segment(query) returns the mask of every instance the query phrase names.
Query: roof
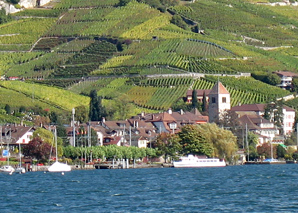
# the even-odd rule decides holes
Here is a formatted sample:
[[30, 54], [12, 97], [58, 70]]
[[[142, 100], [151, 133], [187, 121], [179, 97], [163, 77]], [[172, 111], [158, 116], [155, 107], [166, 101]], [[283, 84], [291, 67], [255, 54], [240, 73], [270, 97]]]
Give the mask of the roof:
[[[231, 108], [231, 111], [244, 111], [248, 112], [252, 111], [257, 112], [264, 112], [265, 110], [266, 104], [242, 104], [244, 105], [235, 106]], [[285, 105], [284, 104], [283, 109], [285, 109], [287, 111], [294, 111], [295, 113], [295, 109], [292, 108]]]
[[[11, 141], [8, 143], [12, 144], [16, 144], [19, 139], [25, 135], [25, 134], [35, 128], [31, 127], [25, 126], [20, 126], [10, 125], [8, 126], [2, 126], [2, 139], [6, 144], [6, 140], [5, 135], [9, 136], [11, 134]], [[10, 132], [11, 130], [11, 133], [8, 133]]]
[[276, 74], [280, 76], [293, 77], [298, 76], [298, 74], [296, 73], [291, 72], [287, 71], [276, 71], [278, 72], [273, 72]]
[[295, 112], [295, 109], [292, 108], [284, 105], [283, 108], [284, 109], [287, 111], [291, 111]]
[[250, 129], [275, 129], [273, 128], [261, 128], [259, 125], [259, 124], [264, 123], [269, 123], [267, 124], [273, 123], [268, 120], [263, 118], [262, 116], [258, 115], [254, 114], [256, 115], [244, 115], [239, 119], [240, 123], [244, 126], [246, 124], [247, 124], [247, 128]]
[[[202, 89], [198, 89], [200, 90], [196, 90], [197, 94], [197, 96], [203, 96], [204, 92], [206, 96], [208, 96], [211, 90], [209, 89], [204, 90]], [[188, 90], [187, 92], [187, 96], [192, 96], [192, 94], [193, 90]]]
[[209, 94], [230, 94], [226, 88], [224, 87], [222, 83], [218, 81], [213, 87]]
[[265, 109], [266, 104], [242, 104], [244, 105], [235, 106], [231, 108], [231, 111], [253, 111], [257, 112], [260, 111], [264, 111]]

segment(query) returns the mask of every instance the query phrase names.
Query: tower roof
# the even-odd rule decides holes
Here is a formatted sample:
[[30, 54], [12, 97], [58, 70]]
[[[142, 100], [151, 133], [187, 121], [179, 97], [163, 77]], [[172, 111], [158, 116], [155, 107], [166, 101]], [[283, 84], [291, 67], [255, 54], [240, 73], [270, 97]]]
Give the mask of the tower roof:
[[213, 87], [209, 94], [230, 94], [226, 88], [224, 87], [222, 83], [218, 81]]

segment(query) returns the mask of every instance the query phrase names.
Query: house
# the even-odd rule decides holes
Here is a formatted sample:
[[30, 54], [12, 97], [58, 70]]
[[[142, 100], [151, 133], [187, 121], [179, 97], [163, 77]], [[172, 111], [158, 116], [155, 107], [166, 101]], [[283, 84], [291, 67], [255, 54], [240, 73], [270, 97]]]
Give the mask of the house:
[[183, 126], [188, 124], [192, 124], [192, 125], [196, 124], [207, 123], [208, 121], [208, 116], [202, 116], [198, 110], [195, 110], [191, 112], [185, 112], [181, 110], [177, 112], [173, 112], [170, 108], [167, 112], [157, 113], [151, 113], [147, 114], [143, 113], [144, 114], [139, 115], [139, 118], [147, 123], [152, 123], [157, 130], [157, 133], [165, 132], [168, 133], [178, 133]]
[[[203, 102], [203, 97], [205, 92], [205, 94], [207, 103], [209, 101], [209, 97], [208, 97], [211, 90], [205, 89], [207, 90], [200, 89], [198, 90], [196, 90], [198, 103], [199, 102], [203, 103], [201, 102]], [[186, 96], [186, 102], [188, 103], [192, 103], [192, 96], [193, 90], [188, 90]]]
[[35, 128], [21, 125], [3, 125], [5, 126], [0, 126], [0, 133], [1, 131], [0, 138], [0, 148], [5, 148], [9, 145], [9, 149], [14, 150], [16, 147], [17, 149], [19, 145], [24, 146], [22, 145], [26, 145], [31, 141], [33, 134], [33, 133], [35, 130]]
[[276, 85], [278, 86], [285, 89], [289, 89], [292, 88], [292, 81], [294, 77], [298, 77], [298, 74], [296, 73], [291, 72], [287, 71], [278, 71], [273, 73], [277, 74], [280, 77], [281, 81], [280, 80], [280, 84]]
[[264, 143], [273, 141], [274, 138], [279, 135], [279, 130], [275, 127], [274, 123], [269, 121], [265, 119], [261, 116], [255, 113], [256, 114], [250, 113], [252, 114], [245, 114], [239, 118], [239, 121], [242, 127], [245, 128], [259, 136], [259, 145], [261, 145]]
[[[238, 114], [248, 114], [253, 112], [254, 113], [260, 116], [264, 116], [266, 104], [243, 104], [245, 105], [235, 106], [230, 109]], [[287, 106], [283, 106], [283, 126], [282, 124], [284, 134], [286, 135], [290, 135], [293, 131], [293, 127], [295, 123], [295, 110]]]

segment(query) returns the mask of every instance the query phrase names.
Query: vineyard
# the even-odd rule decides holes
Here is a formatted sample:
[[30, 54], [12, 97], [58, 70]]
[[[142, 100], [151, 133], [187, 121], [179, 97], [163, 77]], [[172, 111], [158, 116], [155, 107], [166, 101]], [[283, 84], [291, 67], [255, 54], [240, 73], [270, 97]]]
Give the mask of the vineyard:
[[[87, 97], [81, 96], [79, 95], [66, 90], [58, 89], [54, 87], [40, 86], [42, 85], [35, 84], [31, 84], [22, 82], [12, 81], [2, 81], [1, 83], [0, 81], [0, 86], [13, 91], [21, 93], [29, 97], [33, 97], [38, 100], [39, 100], [59, 109], [67, 110], [71, 111], [74, 107], [82, 105], [87, 106], [89, 103], [89, 98]], [[19, 100], [17, 97], [16, 99], [12, 99], [15, 101], [15, 100]]]
[[[25, 104], [32, 106], [30, 97], [34, 96], [36, 102], [42, 106], [68, 110], [81, 104], [88, 105], [89, 101], [86, 97], [94, 88], [107, 105], [116, 105], [120, 98], [126, 98], [134, 107], [135, 111], [166, 110], [186, 95], [187, 89], [210, 89], [217, 80], [221, 81], [231, 94], [232, 105], [251, 103], [266, 103], [291, 93], [250, 78], [242, 78], [224, 77], [228, 75], [235, 75], [241, 72], [251, 73], [258, 71], [269, 73], [279, 70], [298, 72], [298, 58], [297, 9], [291, 6], [279, 7], [271, 7], [238, 0], [202, 0], [170, 7], [167, 13], [146, 4], [131, 0], [126, 6], [119, 6], [119, 0], [61, 0], [51, 2], [53, 9], [40, 8], [26, 9], [12, 15], [15, 19], [0, 25], [0, 75], [6, 77], [17, 76], [31, 83], [17, 82], [0, 82], [4, 96], [9, 96], [8, 90], [12, 92], [10, 97], [15, 98], [17, 93], [21, 94]], [[206, 74], [206, 78], [196, 79], [189, 77], [176, 77], [169, 74]], [[180, 17], [187, 26], [183, 28], [173, 22], [174, 14]], [[4, 102], [17, 107], [20, 103], [12, 103], [9, 99]], [[293, 100], [290, 104], [294, 107], [297, 103]], [[57, 87], [68, 90], [57, 89]]]
[[26, 19], [23, 19], [16, 21], [11, 22], [7, 24], [0, 25], [0, 50], [12, 50], [16, 51], [25, 50], [29, 50], [35, 41], [48, 29], [55, 23], [56, 18], [45, 18], [47, 19], [39, 18], [30, 18]]

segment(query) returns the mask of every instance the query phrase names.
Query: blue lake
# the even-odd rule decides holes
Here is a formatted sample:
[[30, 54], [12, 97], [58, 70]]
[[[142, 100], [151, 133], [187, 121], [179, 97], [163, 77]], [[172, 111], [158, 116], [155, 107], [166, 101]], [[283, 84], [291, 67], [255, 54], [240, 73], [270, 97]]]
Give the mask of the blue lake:
[[31, 172], [24, 174], [15, 174], [11, 175], [0, 173], [0, 194], [1, 198], [0, 205], [1, 212], [120, 212], [294, 212], [298, 211], [298, 165], [293, 164], [285, 165], [260, 165], [230, 166], [222, 168], [163, 168], [116, 170], [89, 170], [73, 171], [65, 174], [55, 173]]

